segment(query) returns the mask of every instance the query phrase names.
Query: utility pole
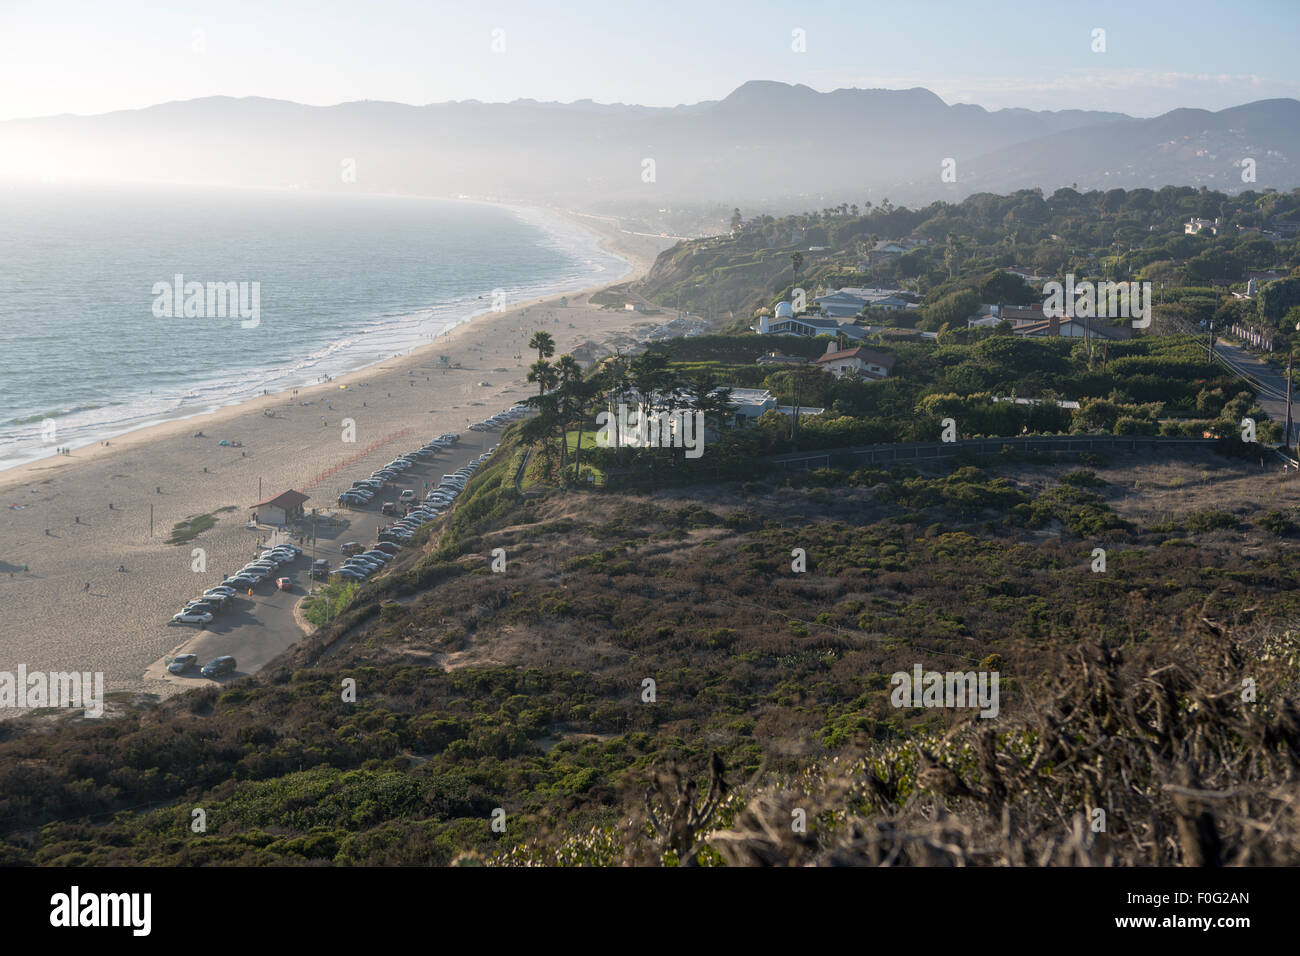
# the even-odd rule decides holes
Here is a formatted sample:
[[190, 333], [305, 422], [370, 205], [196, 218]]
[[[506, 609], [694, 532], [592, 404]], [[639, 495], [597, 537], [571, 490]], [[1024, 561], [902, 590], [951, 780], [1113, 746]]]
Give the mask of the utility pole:
[[312, 564], [309, 570], [309, 596], [314, 595], [315, 568], [316, 552], [316, 542], [317, 538], [316, 531], [316, 512], [313, 508], [312, 517], [312, 535], [313, 539], [312, 546]]
[[1285, 440], [1285, 445], [1289, 454], [1291, 449], [1292, 427], [1292, 373], [1294, 354], [1294, 345], [1289, 351], [1287, 370], [1287, 414]]
[[151, 539], [153, 537], [154, 525], [154, 506], [152, 503], [150, 506], [150, 526], [149, 535]]

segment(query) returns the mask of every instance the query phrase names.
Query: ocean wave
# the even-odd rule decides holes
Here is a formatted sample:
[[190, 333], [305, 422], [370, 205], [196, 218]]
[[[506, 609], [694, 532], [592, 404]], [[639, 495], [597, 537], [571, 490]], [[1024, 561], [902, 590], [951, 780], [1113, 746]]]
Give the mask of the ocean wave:
[[[253, 398], [265, 391], [277, 392], [313, 384], [322, 377], [348, 374], [419, 347], [478, 316], [491, 312], [493, 289], [483, 289], [416, 309], [384, 311], [361, 317], [343, 334], [279, 364], [221, 372], [206, 371], [199, 377], [162, 393], [99, 404], [86, 404], [56, 411], [23, 416], [0, 425], [0, 470], [50, 455], [53, 449], [41, 441], [40, 428], [31, 428], [49, 418], [59, 419], [59, 445], [77, 448], [164, 421], [186, 418]], [[538, 243], [561, 251], [568, 260], [554, 276], [504, 287], [508, 308], [533, 299], [555, 296], [600, 282], [616, 281], [610, 274], [624, 275], [633, 268], [628, 262], [599, 248], [597, 236], [551, 213], [532, 208], [505, 207], [538, 232]]]

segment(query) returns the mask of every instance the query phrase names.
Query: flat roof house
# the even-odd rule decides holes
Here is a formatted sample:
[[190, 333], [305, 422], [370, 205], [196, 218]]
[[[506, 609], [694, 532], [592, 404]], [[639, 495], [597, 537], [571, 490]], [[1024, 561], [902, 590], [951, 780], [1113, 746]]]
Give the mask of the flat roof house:
[[912, 304], [901, 296], [901, 290], [852, 287], [847, 287], [814, 299], [814, 303], [819, 306], [824, 315], [832, 317], [850, 317], [858, 315], [867, 306], [895, 311], [902, 311]]
[[848, 323], [841, 323], [838, 319], [821, 316], [804, 315], [794, 316], [789, 303], [782, 302], [777, 305], [775, 316], [760, 316], [758, 322], [751, 328], [759, 334], [782, 334], [815, 337], [819, 335], [842, 335], [854, 341], [862, 341], [866, 335], [865, 330]]

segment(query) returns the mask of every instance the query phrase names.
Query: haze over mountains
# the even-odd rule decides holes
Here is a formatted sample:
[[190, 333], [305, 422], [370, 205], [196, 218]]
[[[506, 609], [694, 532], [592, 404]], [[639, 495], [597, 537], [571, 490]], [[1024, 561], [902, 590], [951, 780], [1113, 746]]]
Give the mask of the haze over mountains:
[[[0, 175], [159, 181], [473, 196], [585, 205], [627, 201], [753, 203], [795, 208], [884, 199], [910, 204], [1033, 187], [1126, 188], [1200, 184], [1227, 191], [1300, 187], [1300, 100], [1264, 100], [1216, 112], [1182, 109], [1149, 119], [1096, 111], [1041, 112], [946, 104], [929, 90], [837, 90], [823, 94], [804, 86], [754, 80], [721, 100], [668, 108], [522, 100], [501, 104], [468, 101], [418, 106], [368, 100], [318, 108], [270, 99], [214, 97], [86, 117], [64, 116], [0, 122]], [[1247, 156], [1256, 162], [1256, 182], [1242, 182], [1240, 163]], [[941, 180], [942, 163], [955, 159], [956, 182]], [[653, 160], [653, 182], [647, 182], [647, 160]]]

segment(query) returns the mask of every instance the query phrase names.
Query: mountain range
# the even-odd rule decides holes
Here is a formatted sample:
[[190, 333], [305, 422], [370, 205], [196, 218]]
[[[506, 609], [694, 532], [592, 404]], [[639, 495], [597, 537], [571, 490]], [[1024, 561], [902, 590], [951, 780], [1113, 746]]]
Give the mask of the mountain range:
[[[1300, 100], [1263, 100], [1215, 112], [1183, 108], [1152, 118], [1082, 110], [1051, 112], [948, 104], [928, 90], [841, 89], [823, 93], [801, 85], [753, 80], [721, 100], [664, 108], [620, 104], [462, 101], [418, 106], [370, 100], [320, 107], [262, 98], [209, 97], [93, 116], [61, 116], [0, 122], [0, 174], [330, 189], [528, 200], [581, 206], [612, 202], [761, 204], [798, 208], [884, 199], [911, 204], [1033, 187], [1125, 188], [1199, 184], [1226, 191], [1300, 187]], [[1241, 161], [1253, 158], [1255, 181], [1243, 181]]]

